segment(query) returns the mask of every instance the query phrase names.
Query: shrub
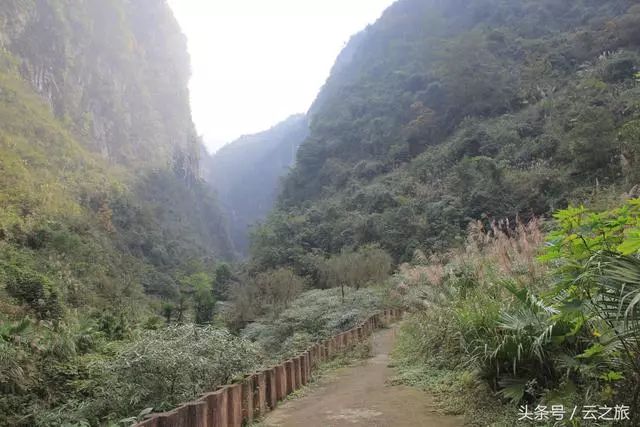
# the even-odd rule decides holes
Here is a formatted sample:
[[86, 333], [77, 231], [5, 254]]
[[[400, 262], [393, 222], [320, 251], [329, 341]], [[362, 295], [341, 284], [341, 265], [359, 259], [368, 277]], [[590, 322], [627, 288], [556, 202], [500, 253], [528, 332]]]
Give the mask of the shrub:
[[227, 310], [226, 319], [232, 328], [239, 329], [261, 316], [275, 316], [290, 305], [294, 298], [300, 294], [306, 285], [306, 281], [289, 269], [281, 268], [260, 273], [253, 277], [247, 279], [245, 283], [238, 284], [231, 289], [231, 300], [233, 309]]
[[379, 288], [367, 288], [348, 292], [343, 302], [340, 290], [336, 289], [307, 291], [291, 302], [289, 309], [280, 312], [274, 317], [270, 316], [261, 318], [247, 327], [243, 332], [243, 336], [260, 344], [271, 357], [276, 360], [293, 354], [297, 351], [305, 348], [311, 343], [350, 329], [359, 322], [364, 320], [384, 306], [386, 290]]
[[22, 304], [26, 305], [41, 319], [59, 319], [62, 315], [62, 307], [58, 299], [58, 295], [54, 289], [50, 281], [43, 275], [24, 267], [20, 267], [3, 263], [0, 267], [3, 271], [0, 271], [6, 283], [6, 288], [9, 295], [15, 298]]
[[438, 369], [457, 370], [473, 369], [501, 396], [514, 402], [557, 404], [583, 404], [595, 395], [604, 404], [620, 404], [622, 397], [633, 409], [638, 407], [640, 390], [637, 379], [640, 375], [637, 363], [640, 317], [640, 199], [625, 202], [621, 207], [599, 212], [582, 207], [571, 207], [556, 214], [554, 230], [550, 233], [542, 256], [535, 258], [544, 241], [537, 221], [512, 227], [495, 223], [488, 232], [478, 223], [471, 226], [467, 247], [452, 251], [444, 264], [445, 278], [441, 286], [424, 281], [417, 283], [401, 276], [397, 280], [403, 286], [417, 287], [421, 292], [405, 292], [405, 297], [422, 298], [422, 303], [412, 305], [419, 311], [405, 326], [399, 350], [405, 359], [428, 364]]
[[246, 340], [231, 335], [228, 331], [211, 327], [198, 327], [191, 325], [181, 325], [143, 332], [139, 338], [119, 349], [112, 359], [94, 362], [93, 372], [94, 379], [86, 388], [93, 396], [83, 405], [78, 405], [78, 419], [90, 419], [97, 416], [125, 416], [147, 407], [152, 407], [156, 410], [164, 410], [191, 399], [206, 391], [210, 391], [256, 368], [261, 363], [258, 348]]
[[[403, 333], [412, 337], [404, 340], [400, 351], [405, 357], [428, 364], [436, 369], [472, 369], [496, 391], [500, 390], [517, 402], [525, 396], [525, 384], [539, 378], [540, 385], [547, 383], [546, 379], [550, 374], [547, 364], [549, 359], [545, 351], [551, 337], [547, 332], [553, 312], [530, 292], [545, 287], [545, 274], [548, 270], [534, 259], [544, 240], [539, 221], [534, 219], [528, 223], [494, 222], [487, 228], [480, 222], [470, 223], [466, 246], [443, 256], [425, 260], [428, 265], [404, 266], [396, 280], [400, 285], [406, 287], [405, 302], [412, 305], [418, 312], [409, 322]], [[524, 378], [523, 382], [512, 380]]]
[[632, 412], [640, 406], [640, 368], [638, 361], [640, 334], [640, 260], [640, 199], [633, 199], [614, 209], [598, 212], [582, 207], [571, 207], [555, 214], [558, 226], [550, 235], [550, 244], [543, 259], [555, 264], [557, 281], [552, 294], [556, 306], [561, 310], [557, 320], [567, 323], [575, 336], [580, 350], [567, 367], [591, 382], [593, 388], [611, 399], [616, 395], [627, 396], [628, 387], [632, 387], [629, 404], [633, 405]]
[[383, 250], [376, 246], [366, 246], [356, 251], [343, 251], [340, 255], [335, 255], [327, 259], [319, 260], [318, 265], [319, 284], [321, 288], [327, 288], [340, 287], [344, 298], [344, 291], [345, 287], [355, 288], [357, 291], [361, 287], [380, 283], [387, 279], [391, 271], [392, 263], [391, 257]]

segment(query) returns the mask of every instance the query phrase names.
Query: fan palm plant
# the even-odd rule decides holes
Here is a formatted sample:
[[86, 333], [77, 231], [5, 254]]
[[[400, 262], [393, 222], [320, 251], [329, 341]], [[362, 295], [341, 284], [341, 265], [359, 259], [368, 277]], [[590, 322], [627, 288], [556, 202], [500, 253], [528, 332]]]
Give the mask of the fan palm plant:
[[599, 350], [608, 354], [610, 364], [623, 372], [630, 372], [633, 376], [634, 389], [631, 401], [637, 408], [640, 392], [640, 260], [635, 256], [604, 252], [593, 257], [587, 266], [590, 270], [595, 272], [597, 287], [597, 295], [593, 297], [592, 304], [594, 309], [602, 321], [606, 334], [602, 334], [599, 341]]

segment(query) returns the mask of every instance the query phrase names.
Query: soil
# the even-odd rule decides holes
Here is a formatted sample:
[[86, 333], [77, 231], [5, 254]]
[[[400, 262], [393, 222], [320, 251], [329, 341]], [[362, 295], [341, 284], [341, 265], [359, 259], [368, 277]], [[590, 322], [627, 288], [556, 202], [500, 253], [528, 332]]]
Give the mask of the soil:
[[372, 336], [373, 356], [360, 364], [338, 370], [332, 377], [320, 381], [301, 398], [285, 402], [265, 418], [263, 425], [270, 427], [338, 427], [345, 426], [390, 427], [454, 427], [463, 426], [462, 418], [438, 414], [435, 410], [432, 398], [426, 393], [414, 388], [400, 385], [390, 385], [389, 381], [394, 375], [393, 369], [389, 367], [389, 354], [392, 349], [396, 333], [396, 328], [379, 331]]

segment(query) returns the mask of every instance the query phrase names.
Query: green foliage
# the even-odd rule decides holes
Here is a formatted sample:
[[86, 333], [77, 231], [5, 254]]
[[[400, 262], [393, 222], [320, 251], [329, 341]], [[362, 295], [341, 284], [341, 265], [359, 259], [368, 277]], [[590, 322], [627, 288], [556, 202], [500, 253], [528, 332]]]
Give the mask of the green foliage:
[[636, 199], [629, 201], [620, 207], [602, 212], [595, 212], [584, 207], [571, 207], [554, 214], [558, 227], [551, 233], [549, 238], [551, 244], [542, 259], [551, 261], [574, 260], [578, 262], [585, 262], [598, 252], [618, 252], [624, 255], [632, 255], [637, 253], [640, 248], [638, 241], [638, 229], [640, 225], [640, 200]]
[[345, 287], [352, 288], [357, 290], [364, 286], [373, 285], [378, 285], [386, 280], [391, 272], [392, 260], [390, 256], [383, 250], [375, 246], [366, 246], [356, 251], [343, 251], [341, 254], [332, 256], [328, 259], [318, 259], [316, 263], [317, 275], [317, 286], [324, 288], [340, 287], [343, 299], [345, 294]]
[[[203, 272], [199, 272], [183, 277], [180, 281], [180, 292], [191, 295], [194, 312], [195, 323], [200, 324], [210, 323], [213, 318], [215, 306], [215, 300], [213, 290], [213, 280], [209, 274]], [[182, 308], [177, 322], [182, 321]], [[184, 302], [181, 297], [181, 303], [184, 304]], [[168, 314], [165, 309], [165, 314]], [[166, 317], [170, 318], [170, 315]]]
[[550, 238], [550, 244], [545, 257], [557, 265], [558, 282], [553, 291], [560, 314], [555, 321], [568, 323], [574, 335], [582, 339], [582, 352], [577, 357], [578, 363], [569, 365], [586, 376], [600, 380], [603, 390], [615, 395], [616, 389], [612, 385], [634, 385], [630, 403], [634, 408], [640, 405], [639, 391], [636, 379], [640, 373], [637, 358], [640, 348], [640, 328], [637, 305], [640, 300], [640, 266], [638, 262], [640, 247], [637, 243], [640, 226], [640, 204], [638, 199], [631, 199], [618, 208], [597, 212], [582, 208], [570, 208], [556, 215], [559, 225]]
[[201, 328], [190, 325], [182, 325], [142, 333], [134, 340], [119, 346], [112, 357], [89, 361], [87, 377], [75, 382], [75, 396], [67, 401], [62, 410], [52, 410], [42, 415], [36, 422], [40, 425], [68, 425], [65, 423], [85, 421], [95, 426], [107, 419], [120, 419], [146, 408], [153, 408], [158, 411], [169, 409], [182, 402], [190, 400], [206, 391], [212, 390], [258, 367], [261, 361], [257, 348], [249, 342], [231, 335], [228, 331], [209, 327]]
[[305, 286], [305, 280], [288, 269], [281, 268], [264, 272], [250, 278], [246, 282], [237, 285], [232, 291], [232, 299], [233, 309], [226, 320], [236, 328], [241, 327], [260, 316], [265, 315], [275, 317], [283, 310], [289, 307], [292, 302], [303, 290]]
[[[493, 235], [474, 237], [464, 253], [454, 252], [448, 256], [449, 263], [439, 270], [430, 265], [428, 272], [446, 270], [442, 285], [430, 284], [420, 293], [409, 294], [421, 298], [424, 304], [413, 304], [420, 309], [404, 329], [398, 356], [407, 370], [424, 364], [438, 371], [458, 373], [463, 370], [470, 370], [489, 385], [500, 397], [513, 403], [582, 404], [595, 396], [601, 401], [611, 403], [623, 401], [634, 408], [638, 406], [638, 378], [640, 277], [639, 249], [635, 244], [640, 215], [638, 199], [631, 199], [616, 207], [601, 211], [573, 207], [557, 212], [553, 229], [547, 237], [548, 241], [537, 262], [530, 247], [540, 248], [542, 241], [514, 234], [500, 236], [494, 227]], [[518, 272], [519, 258], [529, 265], [522, 276]], [[542, 275], [534, 270], [543, 268], [540, 262], [547, 266]], [[477, 387], [470, 384], [466, 392]]]
[[217, 298], [221, 299], [225, 299], [227, 298], [230, 285], [233, 280], [233, 274], [229, 265], [225, 263], [220, 263], [216, 268], [215, 272], [214, 287], [214, 293]]
[[[77, 412], [88, 400], [87, 381], [98, 391], [105, 385], [91, 371], [97, 362], [110, 362], [121, 343], [133, 340], [140, 331], [161, 330], [162, 302], [180, 307], [180, 279], [200, 273], [212, 276], [217, 260], [234, 255], [213, 191], [198, 178], [198, 144], [188, 106], [188, 61], [184, 40], [165, 2], [91, 1], [6, 1], [0, 6], [0, 180], [0, 370], [0, 426], [81, 425], [88, 419], [94, 424], [111, 422], [111, 409]], [[199, 286], [197, 303], [184, 312], [184, 321], [211, 322], [214, 303], [210, 279], [209, 294]], [[130, 415], [122, 401], [121, 414]], [[24, 321], [28, 328], [13, 328]], [[176, 317], [177, 307], [167, 317]]]
[[291, 302], [289, 308], [258, 319], [252, 323], [242, 332], [243, 336], [259, 344], [274, 362], [290, 356], [306, 348], [312, 343], [344, 331], [348, 330], [383, 307], [386, 300], [386, 289], [378, 287], [357, 290], [353, 289], [348, 292], [343, 300], [339, 289], [317, 290], [307, 291]]
[[0, 264], [3, 268], [0, 275], [5, 283], [7, 293], [21, 304], [25, 304], [35, 313], [38, 318], [47, 320], [58, 319], [62, 316], [62, 308], [59, 303], [57, 294], [46, 277], [35, 272], [8, 265], [3, 266]]
[[212, 390], [255, 368], [259, 362], [259, 355], [255, 347], [223, 330], [208, 328], [201, 329], [186, 325], [147, 333], [137, 341], [119, 351], [115, 358], [98, 368], [105, 374], [113, 377], [114, 383], [109, 391], [114, 394], [101, 397], [107, 401], [117, 396], [124, 414], [130, 411], [130, 402], [140, 402], [135, 406], [153, 406], [159, 409], [161, 405], [174, 405], [190, 399], [207, 390]]
[[310, 256], [317, 254], [327, 256], [375, 242], [398, 262], [408, 261], [417, 247], [436, 253], [459, 243], [470, 220], [545, 216], [574, 200], [583, 201], [602, 189], [619, 194], [638, 184], [638, 140], [636, 131], [640, 108], [637, 101], [640, 88], [634, 78], [639, 63], [637, 32], [633, 29], [640, 10], [629, 0], [565, 2], [522, 0], [506, 2], [499, 0], [454, 1], [450, 2], [402, 0], [390, 7], [378, 22], [354, 37], [341, 54], [328, 81], [310, 111], [310, 134], [299, 150], [296, 165], [284, 182], [279, 206], [263, 225], [254, 232], [251, 254], [256, 270], [287, 266], [304, 275], [312, 274]]

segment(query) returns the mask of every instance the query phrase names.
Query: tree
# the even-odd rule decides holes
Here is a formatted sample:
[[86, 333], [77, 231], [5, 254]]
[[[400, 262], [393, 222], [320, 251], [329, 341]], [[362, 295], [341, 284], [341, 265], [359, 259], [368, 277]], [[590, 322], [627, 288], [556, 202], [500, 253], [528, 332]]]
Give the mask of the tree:
[[187, 303], [188, 297], [191, 297], [194, 314], [194, 319], [197, 324], [203, 324], [210, 323], [213, 317], [215, 306], [215, 300], [213, 292], [213, 280], [209, 274], [204, 272], [198, 272], [184, 277], [180, 281], [180, 296], [178, 310], [178, 323], [182, 322], [184, 313], [187, 307]]
[[217, 299], [224, 300], [228, 299], [229, 285], [233, 279], [233, 275], [230, 266], [226, 263], [220, 263], [216, 268], [214, 275], [214, 295]]
[[291, 301], [303, 291], [306, 282], [301, 277], [296, 275], [292, 270], [284, 268], [280, 268], [258, 274], [252, 281], [253, 285], [257, 288], [262, 301], [274, 312], [287, 308]]
[[332, 287], [340, 287], [343, 301], [345, 297], [345, 287], [355, 288], [357, 291], [361, 287], [385, 280], [391, 272], [392, 262], [390, 255], [383, 250], [376, 246], [365, 246], [358, 251], [344, 251], [340, 254], [318, 262], [318, 267], [320, 279], [321, 287], [331, 288]]

